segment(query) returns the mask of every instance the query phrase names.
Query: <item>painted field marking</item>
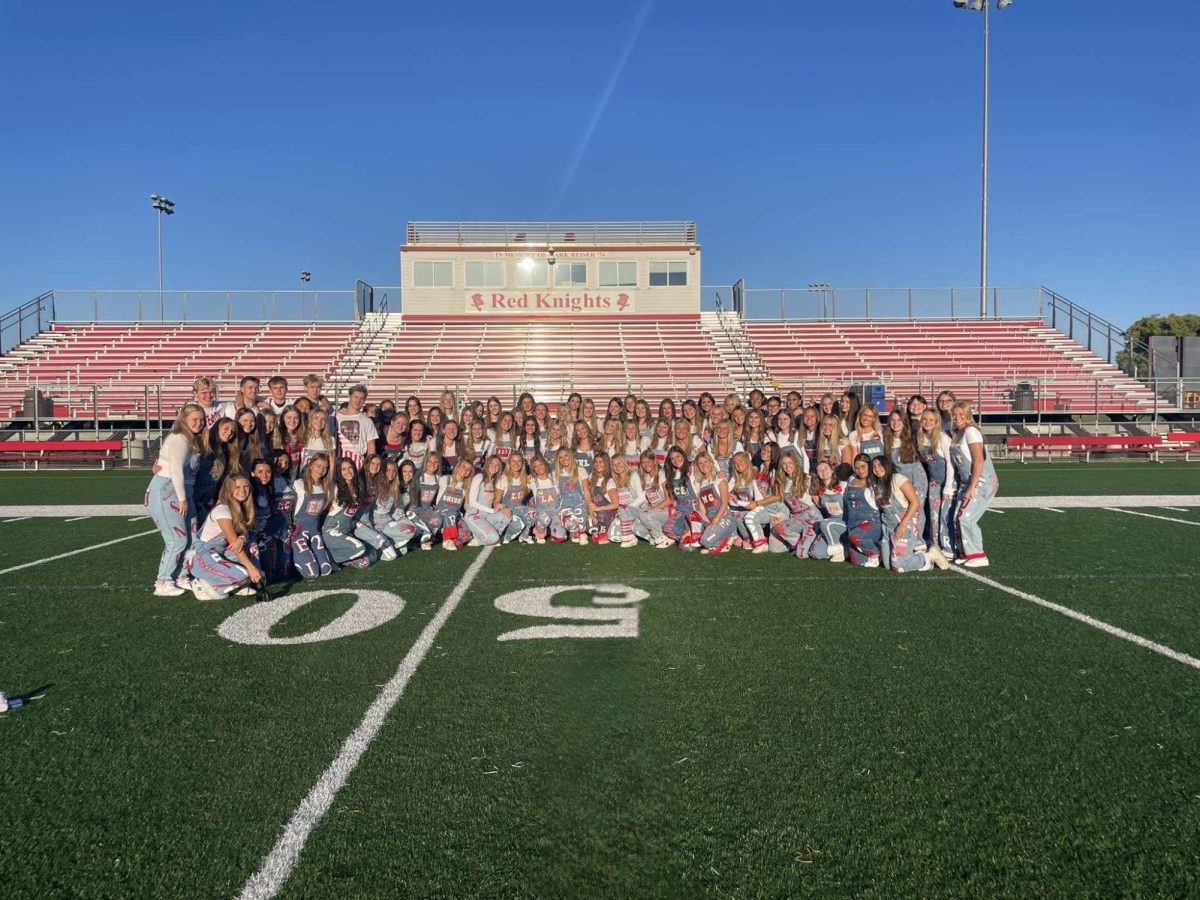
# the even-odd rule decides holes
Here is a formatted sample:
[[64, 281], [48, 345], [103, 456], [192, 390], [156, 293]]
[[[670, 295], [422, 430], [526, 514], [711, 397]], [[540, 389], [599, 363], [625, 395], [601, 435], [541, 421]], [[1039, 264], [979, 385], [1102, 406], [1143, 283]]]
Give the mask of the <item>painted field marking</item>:
[[1200, 495], [1067, 495], [1011, 496], [1002, 494], [992, 500], [990, 508], [1010, 509], [1043, 508], [1050, 506], [1062, 509], [1120, 507], [1156, 507], [1161, 508], [1165, 505], [1184, 507], [1200, 507]]
[[70, 518], [65, 520], [65, 523], [71, 523], [80, 521], [85, 520], [91, 518], [90, 516], [78, 516], [80, 517]]
[[1064, 510], [1053, 507], [1042, 507], [1046, 511], [1052, 512], [1054, 513], [1065, 514]]
[[157, 529], [147, 531], [127, 536], [34, 561], [3, 569], [0, 569], [0, 575], [3, 575], [35, 566], [66, 558], [93, 550], [102, 548], [140, 537], [159, 533]]
[[999, 514], [1003, 515], [1004, 513], [1002, 510], [994, 509], [989, 508], [989, 509], [985, 511], [991, 513]]
[[127, 521], [132, 522], [142, 521], [147, 519], [150, 517], [144, 516], [134, 517], [127, 519]]
[[1172, 506], [1163, 506], [1161, 508], [1166, 510], [1183, 513], [1189, 512], [1189, 510], [1185, 508], [1176, 507]]
[[337, 793], [343, 787], [399, 700], [417, 668], [432, 647], [437, 635], [468, 590], [494, 548], [490, 546], [484, 548], [466, 571], [400, 663], [396, 671], [367, 710], [359, 724], [347, 739], [332, 762], [297, 808], [276, 843], [255, 874], [248, 879], [239, 896], [244, 900], [264, 900], [275, 896], [282, 887], [297, 863], [308, 837], [330, 808]]
[[1160, 516], [1146, 513], [1112, 507], [1103, 507], [1108, 511], [1121, 513], [1176, 523], [1195, 526], [1200, 526], [1200, 521], [1189, 520], [1185, 520], [1177, 518]]
[[1140, 636], [1075, 610], [1008, 586], [962, 567], [952, 567], [951, 571], [1065, 616], [1116, 637], [1198, 670], [1200, 670], [1200, 659], [1175, 650], [1167, 646]]
[[24, 516], [20, 517], [3, 520], [5, 524], [17, 522], [26, 520], [30, 518], [29, 516]]

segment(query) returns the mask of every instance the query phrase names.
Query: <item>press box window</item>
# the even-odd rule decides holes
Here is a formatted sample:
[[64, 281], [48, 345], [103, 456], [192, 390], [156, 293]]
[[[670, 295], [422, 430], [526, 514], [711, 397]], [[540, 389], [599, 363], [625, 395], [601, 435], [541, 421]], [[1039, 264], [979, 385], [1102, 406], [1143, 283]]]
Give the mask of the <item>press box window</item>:
[[466, 287], [504, 287], [504, 264], [499, 261], [466, 261], [465, 270]]
[[516, 286], [521, 287], [546, 287], [548, 283], [548, 266], [545, 259], [536, 259], [529, 256], [516, 261]]
[[560, 287], [573, 286], [586, 286], [587, 280], [586, 263], [578, 262], [558, 262], [555, 268], [555, 285]]
[[413, 287], [453, 287], [453, 261], [444, 261], [419, 260], [413, 262]]
[[637, 287], [637, 263], [632, 261], [600, 261], [599, 266], [599, 284], [603, 287]]
[[687, 286], [687, 262], [649, 262], [649, 286]]

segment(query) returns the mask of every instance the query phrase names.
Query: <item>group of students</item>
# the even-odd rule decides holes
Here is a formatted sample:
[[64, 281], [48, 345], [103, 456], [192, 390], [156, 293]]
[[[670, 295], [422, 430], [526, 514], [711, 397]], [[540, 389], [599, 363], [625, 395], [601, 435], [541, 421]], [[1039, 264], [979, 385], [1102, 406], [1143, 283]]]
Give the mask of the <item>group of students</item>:
[[639, 544], [719, 555], [736, 548], [909, 572], [950, 565], [988, 566], [979, 523], [998, 487], [996, 473], [969, 404], [944, 391], [932, 405], [919, 395], [897, 404], [885, 417], [851, 392], [823, 395], [807, 406], [798, 392], [769, 397], [754, 389], [745, 402], [732, 393], [719, 403], [709, 392], [678, 404], [666, 398], [656, 408], [632, 394], [610, 399], [601, 415], [594, 401], [574, 393], [554, 411], [525, 392], [509, 410], [496, 397], [461, 405], [449, 390], [429, 409], [417, 397], [368, 405], [366, 386], [356, 385], [336, 410], [322, 392], [322, 379], [310, 374], [300, 397], [289, 398], [286, 378], [271, 378], [263, 400], [257, 378], [243, 378], [236, 399], [218, 406], [212, 381], [197, 379], [155, 461], [145, 502], [165, 541], [153, 593], [215, 599], [234, 593], [259, 594], [266, 583], [328, 575], [341, 566], [364, 567], [422, 549], [517, 543]]

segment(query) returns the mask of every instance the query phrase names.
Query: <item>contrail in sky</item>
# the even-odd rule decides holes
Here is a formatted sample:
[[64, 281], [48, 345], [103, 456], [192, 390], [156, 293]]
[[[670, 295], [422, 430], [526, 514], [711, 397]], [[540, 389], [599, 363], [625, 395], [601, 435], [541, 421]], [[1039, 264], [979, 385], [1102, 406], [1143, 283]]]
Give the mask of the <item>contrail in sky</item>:
[[559, 187], [554, 203], [554, 209], [560, 206], [609, 103], [612, 95], [625, 69], [633, 49], [637, 42], [653, 4], [653, 0], [646, 0], [637, 12], [627, 40], [598, 103], [578, 145]]

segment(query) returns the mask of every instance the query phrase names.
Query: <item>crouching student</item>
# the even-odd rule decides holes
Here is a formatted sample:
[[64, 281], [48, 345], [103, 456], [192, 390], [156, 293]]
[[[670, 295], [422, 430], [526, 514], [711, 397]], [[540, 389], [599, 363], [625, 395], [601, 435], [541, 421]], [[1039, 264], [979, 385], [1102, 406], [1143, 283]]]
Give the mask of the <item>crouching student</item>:
[[256, 591], [249, 585], [261, 583], [263, 576], [257, 564], [257, 548], [248, 538], [254, 516], [254, 504], [250, 480], [241, 474], [229, 477], [222, 486], [217, 505], [212, 509], [199, 532], [196, 543], [196, 553], [191, 562], [192, 590], [196, 598], [202, 600], [221, 599], [233, 593], [252, 594]]
[[422, 550], [432, 549], [434, 538], [441, 535], [443, 524], [443, 517], [438, 507], [439, 498], [449, 480], [449, 475], [441, 475], [441, 457], [436, 453], [427, 453], [420, 468], [413, 460], [405, 460], [407, 464], [420, 472], [410, 490], [409, 518], [415, 523], [420, 531], [420, 546]]
[[329, 457], [323, 453], [318, 453], [309, 458], [302, 468], [299, 477], [291, 485], [295, 496], [294, 519], [291, 536], [292, 562], [297, 572], [304, 578], [313, 578], [328, 575], [336, 568], [324, 542], [322, 528], [325, 512], [328, 507], [332, 490]]
[[[486, 460], [482, 472], [474, 473], [473, 465], [464, 518], [471, 535], [477, 544], [487, 546], [497, 544], [511, 521], [511, 512], [499, 502], [497, 485], [506, 465], [495, 455]], [[521, 454], [513, 452], [508, 459], [523, 460]]]
[[648, 449], [641, 454], [638, 474], [644, 502], [638, 512], [634, 528], [635, 535], [647, 541], [660, 550], [674, 545], [674, 541], [665, 535], [664, 529], [672, 508], [672, 495], [667, 489], [665, 479], [659, 464], [656, 451]]
[[695, 462], [697, 494], [706, 522], [700, 537], [701, 555], [720, 554], [730, 551], [736, 532], [736, 526], [729, 507], [729, 491], [726, 477], [719, 469], [713, 457], [706, 451], [699, 451]]
[[632, 470], [625, 455], [613, 456], [611, 464], [610, 497], [617, 505], [616, 517], [609, 529], [609, 537], [611, 541], [618, 542], [622, 548], [631, 548], [637, 545], [635, 526], [645, 502], [638, 473]]
[[870, 482], [871, 457], [864, 453], [859, 453], [853, 459], [851, 477], [846, 484], [844, 492], [846, 533], [850, 560], [853, 565], [872, 568], [880, 566], [880, 543], [882, 535], [881, 519], [874, 490]]
[[672, 511], [663, 529], [665, 534], [676, 542], [681, 550], [689, 550], [697, 548], [706, 523], [701, 511], [699, 499], [691, 473], [691, 465], [685, 450], [678, 446], [672, 446], [667, 455], [665, 479], [668, 493], [672, 500]]
[[325, 544], [336, 564], [364, 568], [381, 559], [390, 560], [397, 558], [396, 552], [387, 539], [365, 522], [365, 518], [370, 511], [361, 474], [351, 457], [341, 457], [336, 461], [333, 483], [333, 502], [326, 516], [322, 531]]
[[592, 469], [586, 479], [585, 493], [589, 522], [589, 531], [593, 543], [602, 544], [610, 543], [609, 531], [616, 520], [618, 504], [615, 498], [615, 489], [611, 481], [611, 459], [610, 454], [602, 450], [593, 454]]
[[264, 542], [260, 549], [264, 572], [269, 583], [287, 580], [292, 572], [292, 536], [296, 503], [296, 494], [292, 484], [291, 471], [293, 457], [289, 451], [281, 449], [273, 453], [271, 507], [264, 534]]
[[401, 496], [402, 483], [399, 472], [399, 465], [396, 460], [372, 454], [365, 459], [364, 468], [368, 496], [370, 501], [370, 525], [392, 543], [399, 555], [405, 555], [420, 532], [417, 525], [405, 517]]
[[731, 463], [732, 477], [729, 489], [731, 514], [734, 518], [736, 533], [735, 545], [756, 553], [767, 553], [767, 540], [759, 529], [757, 540], [751, 532], [748, 521], [763, 499], [762, 489], [755, 476], [755, 471], [750, 454], [746, 451], [740, 451], [733, 455]]
[[438, 497], [435, 509], [441, 521], [442, 546], [444, 550], [455, 551], [466, 544], [471, 534], [462, 520], [463, 508], [471, 481], [475, 474], [473, 465], [468, 461], [462, 459], [445, 479]]
[[531, 463], [531, 474], [530, 489], [533, 496], [533, 524], [532, 531], [535, 543], [544, 544], [548, 536], [552, 541], [559, 543], [565, 542], [567, 538], [566, 531], [558, 515], [559, 503], [559, 493], [557, 483], [550, 470], [550, 466], [546, 459], [536, 455]]
[[938, 547], [927, 548], [920, 530], [921, 499], [907, 477], [896, 470], [894, 461], [886, 455], [872, 459], [870, 481], [880, 510], [883, 530], [882, 551], [885, 562], [894, 572], [927, 571], [936, 566], [942, 569], [948, 568], [949, 562]]
[[[533, 543], [534, 514], [528, 504], [531, 495], [530, 478], [526, 463], [522, 454], [514, 454], [509, 457], [503, 474], [497, 483], [498, 501], [509, 514], [508, 523], [502, 535], [503, 544], [519, 539], [522, 543]], [[540, 458], [539, 452], [533, 458]]]
[[769, 544], [770, 552], [791, 552], [799, 558], [806, 558], [818, 536], [818, 526], [823, 518], [809, 495], [807, 477], [803, 470], [802, 451], [791, 446], [783, 450], [776, 476], [774, 491], [780, 498], [787, 511], [786, 517], [772, 528]]
[[574, 451], [565, 447], [559, 450], [556, 460], [557, 464], [556, 480], [559, 497], [557, 514], [558, 526], [557, 531], [564, 534], [574, 543], [587, 544], [587, 505], [584, 493], [585, 489], [584, 478], [578, 466], [578, 458]]
[[815, 559], [827, 559], [833, 562], [845, 562], [845, 549], [842, 542], [846, 533], [844, 496], [846, 484], [838, 480], [834, 466], [825, 460], [817, 463], [815, 475], [810, 487], [810, 492], [822, 516], [818, 526], [818, 537], [809, 550], [809, 557]]

